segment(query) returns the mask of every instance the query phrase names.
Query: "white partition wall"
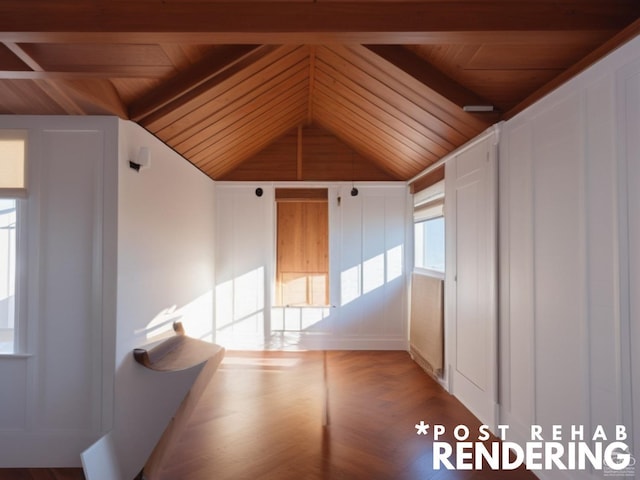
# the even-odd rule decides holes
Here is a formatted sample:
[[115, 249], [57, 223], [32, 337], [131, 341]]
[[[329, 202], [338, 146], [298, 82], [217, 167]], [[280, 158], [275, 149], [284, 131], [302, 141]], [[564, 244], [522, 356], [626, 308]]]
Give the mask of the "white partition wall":
[[[228, 183], [218, 182], [216, 190], [216, 342], [228, 348], [353, 349], [407, 349], [407, 302], [406, 298], [407, 246], [411, 224], [407, 217], [408, 193], [405, 184], [358, 184], [358, 196], [350, 196], [352, 184], [305, 184], [305, 187], [327, 188], [329, 193], [329, 305], [320, 307], [279, 307], [274, 305], [276, 225], [274, 193], [276, 187], [297, 186], [292, 184]], [[264, 192], [259, 198], [255, 193], [257, 187]]]
[[[550, 429], [552, 425], [583, 425], [588, 436], [599, 424], [612, 433], [615, 425], [625, 425], [630, 435], [635, 427], [636, 436], [634, 456], [640, 458], [638, 430], [640, 412], [638, 341], [638, 221], [640, 217], [638, 165], [640, 147], [640, 38], [635, 39], [503, 125], [500, 154], [501, 186], [501, 422], [510, 425], [514, 440], [527, 441], [531, 423]], [[602, 472], [559, 471], [539, 472], [541, 478], [602, 478]]]
[[1, 116], [0, 128], [27, 130], [28, 194], [20, 221], [24, 222], [25, 241], [22, 245], [26, 250], [20, 272], [25, 287], [18, 292], [25, 307], [18, 318], [22, 341], [17, 355], [0, 355], [0, 463], [3, 467], [20, 466], [76, 466], [80, 464], [79, 453], [112, 424], [112, 396], [104, 392], [112, 392], [115, 290], [115, 255], [117, 120], [104, 117], [37, 117]]

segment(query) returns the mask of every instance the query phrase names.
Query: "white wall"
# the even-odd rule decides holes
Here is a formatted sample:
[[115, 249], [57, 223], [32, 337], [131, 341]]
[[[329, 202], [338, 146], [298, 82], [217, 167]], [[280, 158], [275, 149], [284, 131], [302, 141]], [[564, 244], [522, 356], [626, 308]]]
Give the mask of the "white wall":
[[[638, 271], [638, 221], [640, 217], [638, 168], [640, 153], [640, 38], [636, 38], [573, 80], [503, 125], [500, 156], [501, 264], [501, 422], [510, 425], [515, 440], [526, 441], [530, 424], [551, 425], [584, 425], [588, 433], [601, 424], [610, 432], [613, 425], [623, 424], [636, 430], [635, 458], [640, 458], [640, 394], [640, 363], [637, 347], [640, 329]], [[539, 472], [540, 478], [588, 478], [588, 472]], [[600, 471], [592, 477], [601, 478]]]
[[0, 128], [29, 130], [27, 147], [29, 192], [22, 218], [26, 225], [26, 263], [22, 267], [20, 275], [26, 275], [21, 301], [20, 326], [22, 337], [19, 355], [0, 355], [0, 463], [3, 467], [36, 466], [79, 466], [79, 453], [112, 424], [112, 397], [104, 394], [112, 389], [112, 379], [106, 366], [113, 357], [113, 335], [103, 335], [103, 328], [108, 333], [115, 306], [114, 269], [102, 266], [115, 256], [115, 223], [117, 122], [114, 118], [1, 116]]
[[[216, 245], [216, 342], [228, 348], [383, 349], [407, 349], [407, 262], [411, 248], [407, 244], [412, 224], [408, 216], [411, 211], [406, 184], [358, 184], [359, 196], [350, 196], [351, 184], [329, 183], [310, 183], [304, 185], [329, 188], [330, 258], [330, 308], [273, 308], [275, 268], [275, 188], [289, 184], [235, 183], [218, 182], [217, 186]], [[255, 195], [257, 186], [264, 190], [262, 198]]]
[[[140, 471], [172, 415], [190, 387], [198, 371], [160, 373], [147, 370], [133, 361], [132, 349], [150, 344], [166, 331], [170, 334], [173, 321], [181, 319], [189, 336], [212, 340], [213, 330], [214, 258], [214, 182], [136, 124], [120, 121], [119, 126], [119, 147], [117, 321], [117, 337], [115, 357], [115, 413], [112, 439], [118, 457], [122, 478], [132, 478]], [[150, 148], [151, 165], [136, 172], [128, 167], [128, 161], [136, 156], [140, 147]]]

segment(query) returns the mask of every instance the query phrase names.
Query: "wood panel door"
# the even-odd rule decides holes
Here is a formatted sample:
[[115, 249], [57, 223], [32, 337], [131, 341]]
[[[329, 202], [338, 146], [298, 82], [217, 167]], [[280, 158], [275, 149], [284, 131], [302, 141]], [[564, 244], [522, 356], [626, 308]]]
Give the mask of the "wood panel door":
[[447, 193], [445, 204], [447, 246], [446, 283], [445, 292], [447, 300], [446, 306], [447, 340], [450, 390], [484, 423], [495, 429], [497, 422], [497, 386], [498, 382], [497, 355], [497, 160], [493, 143], [494, 135], [461, 153], [446, 164], [445, 189]]

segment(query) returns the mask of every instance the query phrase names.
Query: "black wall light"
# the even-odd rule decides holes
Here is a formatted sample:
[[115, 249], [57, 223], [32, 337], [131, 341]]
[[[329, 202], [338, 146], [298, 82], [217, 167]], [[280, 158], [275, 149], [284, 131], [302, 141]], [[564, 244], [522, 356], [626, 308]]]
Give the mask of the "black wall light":
[[351, 189], [350, 193], [353, 197], [357, 196], [359, 192], [357, 188], [355, 186]]
[[256, 187], [255, 193], [257, 197], [261, 197], [263, 194], [264, 193], [262, 188], [258, 187], [257, 189]]

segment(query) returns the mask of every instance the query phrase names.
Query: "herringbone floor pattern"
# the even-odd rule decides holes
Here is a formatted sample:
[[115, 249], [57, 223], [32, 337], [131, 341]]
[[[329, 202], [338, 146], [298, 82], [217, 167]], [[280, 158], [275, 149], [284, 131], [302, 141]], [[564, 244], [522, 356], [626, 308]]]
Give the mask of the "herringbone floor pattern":
[[[449, 432], [458, 424], [465, 424], [473, 431], [479, 427], [479, 421], [417, 366], [406, 352], [377, 352], [334, 351], [328, 352], [229, 352], [201, 400], [181, 440], [168, 457], [160, 480], [301, 480], [305, 479], [354, 480], [443, 480], [535, 479], [529, 471], [466, 471], [432, 470], [432, 437], [417, 436], [414, 425], [423, 419], [425, 423], [446, 425]], [[328, 425], [323, 427], [323, 411], [325, 404], [325, 371], [328, 388]]]
[[[528, 480], [536, 478], [528, 471], [466, 471], [432, 470], [432, 437], [417, 436], [414, 424], [421, 422], [445, 425], [450, 433], [456, 425], [465, 424], [473, 431], [479, 427], [478, 420], [418, 367], [405, 352], [375, 352], [333, 351], [325, 352], [229, 352], [200, 401], [192, 418], [180, 441], [168, 455], [160, 480], [506, 480]], [[74, 480], [84, 478], [80, 469], [0, 469], [0, 480]], [[325, 398], [328, 398], [328, 426], [323, 426]], [[453, 442], [450, 434], [444, 439]]]

